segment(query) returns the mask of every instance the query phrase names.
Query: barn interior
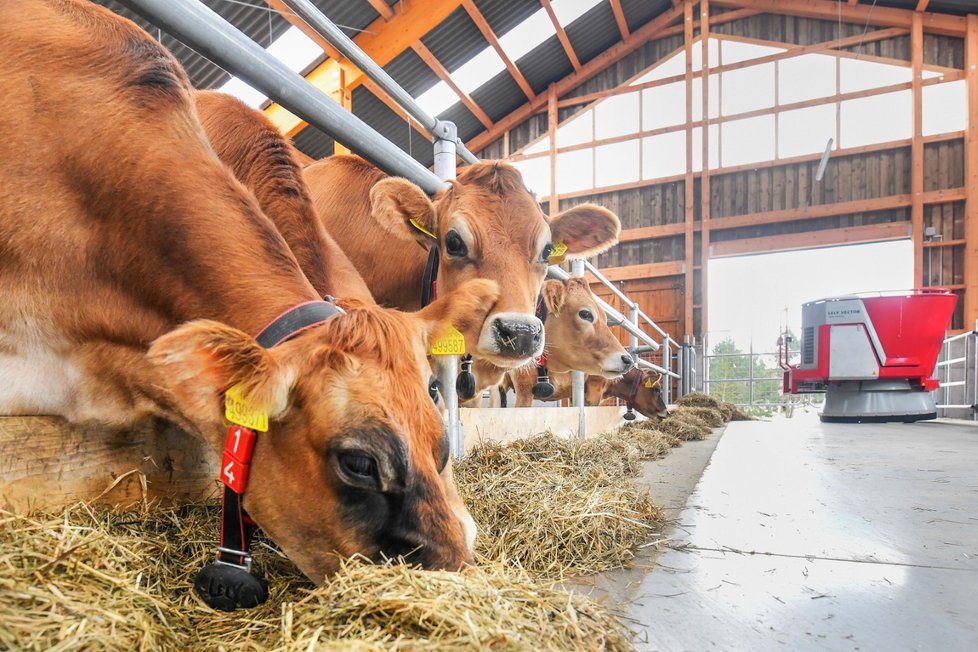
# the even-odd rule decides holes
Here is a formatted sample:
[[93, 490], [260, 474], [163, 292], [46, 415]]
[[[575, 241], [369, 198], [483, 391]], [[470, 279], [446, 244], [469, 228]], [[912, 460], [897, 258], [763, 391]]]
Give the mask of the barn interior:
[[[195, 88], [223, 91], [260, 111], [310, 160], [355, 153], [427, 190], [476, 160], [504, 160], [518, 170], [546, 216], [588, 203], [607, 208], [622, 222], [619, 243], [589, 260], [552, 267], [551, 278], [586, 277], [622, 344], [661, 379], [661, 395], [670, 408], [690, 394], [735, 404], [753, 420], [726, 422], [658, 459], [643, 459], [634, 481], [666, 510], [667, 522], [638, 546], [628, 567], [573, 578], [568, 585], [610, 609], [628, 631], [628, 648], [645, 650], [738, 649], [978, 649], [978, 474], [978, 5], [972, 0], [157, 0], [94, 0], [140, 26], [175, 55]], [[123, 503], [137, 499], [213, 494], [217, 462], [205, 446], [162, 421], [111, 437], [49, 417], [0, 416], [0, 515], [94, 499]], [[452, 450], [459, 458], [487, 440], [510, 443], [550, 431], [576, 441], [630, 425], [631, 401], [584, 407], [584, 374], [575, 371], [574, 396], [557, 405], [536, 400], [532, 408], [477, 407], [460, 407], [453, 389], [445, 397]], [[812, 318], [801, 306], [818, 300], [857, 303], [864, 317], [859, 346], [867, 346], [870, 374], [840, 371], [812, 333], [839, 323]], [[309, 85], [309, 105], [265, 78], [284, 74], [223, 36], [200, 41], [177, 18], [202, 24], [206, 11]], [[913, 299], [940, 295], [948, 314], [919, 326], [869, 314], [876, 298]], [[837, 413], [822, 400], [833, 384], [882, 382], [883, 376], [907, 385], [894, 409], [865, 384]], [[773, 335], [733, 333], [736, 313], [761, 312], [762, 295], [774, 296], [775, 311], [762, 314]], [[391, 147], [380, 158], [368, 138], [307, 108], [317, 103], [350, 117]], [[459, 361], [452, 356], [441, 365], [442, 387], [454, 387]], [[863, 349], [832, 349], [831, 355], [848, 369]], [[347, 39], [325, 31], [301, 6], [308, 5]], [[82, 442], [86, 450], [66, 471], [63, 458]], [[847, 250], [857, 253], [840, 264], [822, 254]], [[840, 283], [818, 285], [833, 264]], [[898, 247], [898, 253], [873, 257], [876, 245]], [[578, 649], [597, 649], [606, 643], [584, 638]], [[910, 349], [897, 362], [890, 341]], [[387, 79], [350, 53], [350, 44]]]

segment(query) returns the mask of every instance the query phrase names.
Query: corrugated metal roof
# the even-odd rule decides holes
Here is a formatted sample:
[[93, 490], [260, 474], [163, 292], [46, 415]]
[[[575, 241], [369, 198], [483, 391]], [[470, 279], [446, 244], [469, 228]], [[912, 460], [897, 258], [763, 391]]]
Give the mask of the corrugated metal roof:
[[504, 34], [541, 8], [540, 0], [475, 0], [475, 5], [486, 20], [492, 30], [498, 38]]
[[312, 0], [314, 4], [333, 22], [339, 26], [348, 37], [354, 38], [365, 28], [380, 16], [370, 3], [363, 0]]
[[412, 96], [416, 97], [436, 84], [440, 80], [437, 76], [419, 56], [412, 50], [407, 50], [396, 57], [383, 68], [388, 74]]
[[[171, 51], [185, 68], [192, 83], [199, 88], [212, 88], [223, 85], [231, 76], [222, 69], [167, 34], [162, 32], [141, 16], [132, 12], [113, 0], [94, 0], [99, 4], [107, 7], [113, 11], [130, 19], [153, 36], [161, 39], [161, 43]], [[226, 0], [203, 0], [204, 4], [211, 8], [259, 44], [266, 47], [288, 29], [290, 25], [284, 18], [262, 6], [257, 7], [230, 2]]]
[[601, 2], [593, 7], [570, 24], [565, 29], [573, 50], [582, 64], [587, 62], [621, 40], [621, 34], [619, 30], [612, 10], [609, 3]]
[[307, 126], [293, 138], [294, 145], [301, 151], [315, 159], [319, 159], [332, 155], [334, 150], [334, 141], [331, 137], [312, 126]]
[[390, 109], [367, 89], [361, 86], [354, 90], [352, 94], [352, 112], [363, 121], [370, 125], [384, 137], [419, 161], [422, 165], [429, 166], [433, 163], [433, 150], [431, 144], [403, 119]]
[[556, 81], [573, 72], [573, 67], [557, 37], [553, 36], [546, 40], [515, 62], [535, 93], [541, 93], [548, 87], [550, 83]]
[[[978, 12], [978, 3], [974, 0], [933, 0], [928, 4], [927, 11], [932, 12], [961, 15]], [[920, 0], [877, 0], [877, 5], [881, 6], [894, 7], [906, 9], [915, 9]]]
[[439, 62], [449, 71], [453, 71], [490, 45], [483, 36], [464, 8], [459, 7], [444, 20], [421, 39], [423, 44], [428, 48]]
[[621, 0], [622, 10], [630, 31], [635, 31], [653, 18], [672, 6], [671, 0]]
[[[498, 121], [526, 102], [527, 98], [508, 72], [504, 70], [495, 76], [482, 86], [474, 91], [471, 95], [472, 100], [485, 111], [492, 121]], [[479, 133], [483, 130], [480, 122], [480, 129], [474, 133]]]

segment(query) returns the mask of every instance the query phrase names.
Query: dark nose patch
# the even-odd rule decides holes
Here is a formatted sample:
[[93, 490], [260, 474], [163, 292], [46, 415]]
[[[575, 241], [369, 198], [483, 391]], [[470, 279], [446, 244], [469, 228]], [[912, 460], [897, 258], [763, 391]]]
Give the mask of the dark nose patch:
[[630, 369], [634, 365], [634, 361], [629, 354], [622, 354], [621, 359], [624, 365], [626, 371]]
[[500, 350], [501, 355], [512, 357], [529, 357], [538, 351], [543, 339], [543, 330], [539, 323], [513, 320], [496, 319], [493, 323], [493, 330], [495, 338]]

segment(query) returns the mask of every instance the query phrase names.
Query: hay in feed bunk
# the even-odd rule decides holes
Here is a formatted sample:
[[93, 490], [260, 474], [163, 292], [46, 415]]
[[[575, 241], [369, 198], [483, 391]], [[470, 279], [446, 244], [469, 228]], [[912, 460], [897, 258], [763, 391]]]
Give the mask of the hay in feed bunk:
[[115, 510], [79, 504], [61, 513], [20, 516], [0, 511], [0, 648], [144, 650], [205, 649], [302, 650], [310, 649], [419, 650], [453, 648], [615, 650], [630, 648], [627, 633], [606, 610], [553, 584], [561, 578], [628, 565], [636, 545], [643, 543], [660, 527], [661, 511], [632, 482], [642, 460], [660, 457], [678, 441], [653, 428], [621, 431], [581, 442], [545, 435], [503, 446], [488, 443], [457, 465], [456, 476], [481, 530], [477, 543], [480, 565], [461, 574], [419, 571], [402, 565], [370, 565], [352, 559], [327, 583], [315, 589], [268, 541], [258, 538], [254, 553], [256, 565], [270, 583], [271, 599], [256, 609], [228, 614], [211, 611], [191, 591], [194, 573], [212, 559], [219, 509], [214, 503]]
[[344, 561], [341, 570], [327, 583], [316, 589], [267, 543], [257, 545], [256, 562], [263, 569], [272, 593], [268, 602], [255, 609], [228, 614], [209, 610], [190, 591], [193, 573], [211, 558], [216, 518], [215, 505], [202, 504], [171, 508], [113, 510], [80, 504], [59, 514], [20, 516], [0, 511], [0, 648], [35, 650], [127, 650], [234, 649], [287, 651], [298, 650], [360, 649], [364, 650], [495, 649], [628, 650], [628, 636], [613, 616], [589, 600], [495, 562], [459, 573], [420, 571], [400, 564], [372, 565], [355, 559]]

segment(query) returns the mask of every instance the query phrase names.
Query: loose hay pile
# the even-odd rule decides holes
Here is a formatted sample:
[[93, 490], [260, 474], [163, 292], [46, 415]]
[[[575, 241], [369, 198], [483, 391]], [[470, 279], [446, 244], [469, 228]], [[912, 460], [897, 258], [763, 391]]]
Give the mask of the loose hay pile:
[[643, 449], [619, 435], [578, 441], [547, 434], [502, 445], [490, 441], [479, 446], [454, 468], [461, 494], [481, 530], [476, 546], [485, 557], [522, 569], [534, 575], [556, 578], [598, 572], [627, 565], [634, 556], [634, 547], [648, 539], [662, 524], [662, 512], [630, 479], [640, 471], [639, 461], [661, 453], [659, 447], [651, 447], [651, 434]]
[[0, 649], [59, 650], [81, 649], [120, 650], [244, 649], [255, 650], [414, 650], [474, 648], [513, 649], [628, 650], [628, 638], [614, 618], [594, 603], [495, 563], [461, 573], [425, 572], [399, 565], [374, 566], [351, 559], [328, 584], [315, 589], [269, 545], [259, 544], [254, 557], [271, 585], [270, 601], [256, 609], [228, 614], [213, 612], [198, 601], [191, 591], [192, 575], [211, 558], [217, 507], [208, 505], [114, 511], [79, 504], [61, 514], [24, 517], [0, 511]]
[[690, 407], [711, 408], [719, 411], [723, 416], [725, 421], [738, 421], [753, 420], [750, 416], [745, 413], [732, 403], [720, 401], [714, 397], [703, 393], [696, 392], [685, 395], [676, 401], [677, 405], [681, 407]]

